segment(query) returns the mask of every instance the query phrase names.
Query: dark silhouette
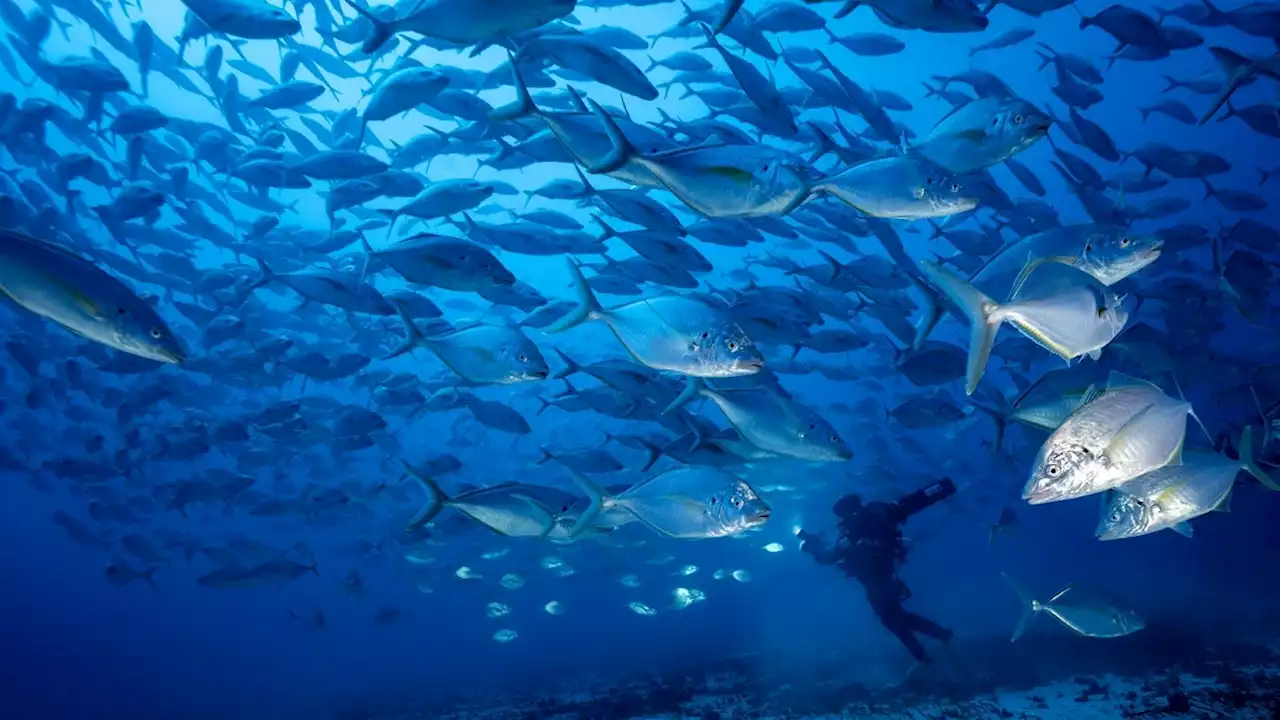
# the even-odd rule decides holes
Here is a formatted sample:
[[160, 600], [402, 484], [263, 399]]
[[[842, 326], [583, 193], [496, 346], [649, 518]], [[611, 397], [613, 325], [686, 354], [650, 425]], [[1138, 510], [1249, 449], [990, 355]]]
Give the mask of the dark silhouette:
[[858, 495], [845, 495], [834, 504], [833, 510], [839, 519], [838, 528], [841, 537], [830, 547], [819, 537], [801, 530], [797, 535], [802, 541], [801, 551], [811, 555], [819, 564], [837, 566], [864, 586], [871, 607], [882, 624], [895, 635], [919, 663], [928, 663], [929, 657], [914, 633], [922, 633], [945, 643], [951, 640], [953, 632], [928, 619], [904, 609], [903, 602], [911, 597], [910, 591], [896, 573], [897, 565], [905, 560], [907, 553], [900, 528], [912, 515], [956, 493], [956, 486], [948, 477], [909, 494], [895, 502], [873, 502], [864, 504]]

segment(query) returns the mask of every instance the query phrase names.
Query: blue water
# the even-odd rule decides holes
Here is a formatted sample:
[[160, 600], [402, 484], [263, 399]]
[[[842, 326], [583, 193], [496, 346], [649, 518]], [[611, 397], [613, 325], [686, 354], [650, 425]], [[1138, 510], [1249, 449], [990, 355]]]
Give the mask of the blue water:
[[[774, 508], [767, 525], [742, 537], [680, 542], [626, 526], [619, 542], [563, 545], [470, 529], [424, 546], [402, 532], [423, 499], [417, 486], [401, 478], [400, 463], [453, 452], [464, 466], [441, 482], [448, 488], [516, 481], [573, 489], [563, 468], [535, 464], [543, 444], [558, 450], [597, 445], [606, 431], [670, 433], [657, 426], [553, 409], [537, 415], [538, 400], [563, 390], [559, 381], [477, 389], [482, 398], [507, 402], [530, 422], [532, 433], [518, 437], [481, 427], [465, 409], [417, 414], [389, 407], [375, 447], [344, 452], [323, 434], [286, 444], [261, 433], [176, 461], [155, 448], [281, 399], [320, 397], [364, 407], [370, 392], [353, 377], [323, 383], [283, 373], [259, 388], [174, 366], [120, 376], [93, 369], [108, 356], [12, 305], [0, 314], [7, 341], [18, 337], [42, 361], [35, 379], [8, 355], [3, 362], [3, 486], [0, 504], [0, 676], [0, 715], [15, 718], [267, 718], [371, 716], [417, 706], [429, 718], [452, 696], [568, 685], [692, 666], [714, 669], [728, 657], [746, 656], [771, 670], [835, 659], [854, 682], [898, 683], [910, 659], [871, 614], [858, 584], [798, 553], [795, 529], [833, 530], [832, 502], [849, 491], [888, 501], [945, 475], [958, 481], [960, 494], [905, 526], [912, 554], [901, 575], [915, 594], [907, 606], [956, 630], [961, 654], [967, 642], [1004, 642], [1021, 610], [1001, 571], [1046, 594], [1075, 581], [1105, 587], [1146, 616], [1151, 633], [1186, 632], [1208, 644], [1244, 639], [1266, 643], [1275, 629], [1278, 498], [1242, 479], [1230, 511], [1198, 520], [1193, 541], [1169, 532], [1107, 544], [1094, 539], [1098, 498], [1031, 507], [1019, 495], [1043, 433], [1011, 425], [1002, 454], [990, 453], [991, 423], [981, 412], [939, 429], [909, 430], [881, 411], [861, 415], [829, 409], [871, 397], [885, 410], [927, 392], [896, 378], [885, 330], [872, 319], [861, 321], [876, 339], [850, 354], [798, 356], [846, 370], [848, 381], [787, 373], [784, 388], [829, 419], [855, 454], [849, 463], [762, 462], [739, 470]], [[983, 33], [939, 34], [888, 28], [867, 8], [835, 21], [830, 4], [813, 6], [836, 33], [883, 32], [902, 38], [907, 49], [884, 59], [854, 57], [818, 31], [772, 35], [775, 47], [817, 46], [862, 86], [894, 91], [915, 106], [892, 116], [921, 136], [950, 108], [921, 83], [973, 67], [993, 72], [1027, 101], [1066, 116], [1034, 54], [1037, 42], [1105, 65], [1115, 41], [1067, 7], [1035, 19], [998, 5]], [[1162, 98], [1163, 77], [1222, 76], [1206, 47], [1220, 44], [1252, 58], [1273, 54], [1274, 42], [1227, 28], [1196, 28], [1206, 43], [1155, 62], [1119, 61], [1104, 71], [1103, 101], [1085, 112], [1125, 150], [1150, 142], [1215, 152], [1233, 163], [1212, 185], [1274, 196], [1275, 183], [1259, 187], [1259, 170], [1277, 166], [1276, 142], [1233, 120], [1193, 126], [1137, 110]], [[1158, 286], [1177, 260], [1188, 261], [1222, 326], [1168, 350], [1181, 361], [1187, 396], [1213, 434], [1259, 425], [1249, 383], [1264, 410], [1280, 400], [1280, 387], [1266, 374], [1280, 349], [1273, 293], [1252, 323], [1221, 299], [1207, 243], [1161, 257], [1140, 279]], [[193, 506], [186, 517], [164, 508], [165, 486], [217, 468], [239, 468], [269, 497], [295, 498], [311, 484], [348, 493], [387, 482], [397, 493], [349, 500], [365, 508], [259, 517], [232, 502]], [[218, 566], [200, 549], [249, 537], [317, 569], [295, 580], [246, 588], [211, 588], [195, 581]], [[41, 50], [47, 59], [98, 52], [138, 88], [138, 67], [76, 17], [83, 0], [12, 3], [57, 19]], [[576, 175], [567, 163], [539, 163], [515, 172], [486, 167], [486, 154], [444, 154], [415, 169], [427, 180], [500, 180], [523, 192]], [[690, 240], [716, 267], [699, 278], [703, 289], [739, 286], [748, 259], [776, 255], [810, 266], [820, 261], [815, 245], [770, 238], [762, 245], [731, 249]], [[1196, 223], [1212, 234], [1244, 217], [1205, 197], [1199, 181], [1177, 180], [1137, 199], [1111, 195], [1119, 207], [1160, 197], [1184, 197], [1191, 207], [1171, 217], [1135, 223], [1138, 232]], [[608, 24], [653, 39], [683, 16], [677, 2], [596, 9], [581, 1], [574, 14], [583, 29]], [[256, 292], [290, 330], [259, 323], [253, 343], [284, 334], [304, 347], [345, 343], [354, 334], [340, 315], [303, 333], [287, 321], [298, 301], [285, 290]], [[625, 357], [613, 334], [595, 324], [555, 336], [527, 330], [555, 369], [557, 347], [580, 363]], [[414, 56], [424, 64], [494, 72], [496, 87], [481, 94], [494, 107], [512, 101], [504, 49], [492, 46], [476, 54], [419, 47]], [[174, 0], [106, 7], [125, 39], [140, 18], [170, 47], [183, 28], [184, 7]], [[213, 104], [153, 70], [147, 103], [171, 117], [226, 125]], [[572, 299], [563, 258], [497, 253], [509, 270], [551, 300]], [[1046, 201], [1066, 224], [1089, 220], [1050, 163], [1054, 152], [1043, 139], [1017, 157], [1047, 185]], [[143, 568], [117, 541], [128, 533], [142, 533], [165, 549], [154, 583], [113, 584], [103, 570], [116, 558]], [[77, 458], [107, 465], [135, 428], [148, 451], [132, 453], [132, 474], [97, 483], [58, 470], [58, 459]], [[655, 101], [625, 100], [634, 121], [695, 120], [709, 110], [677, 89]], [[325, 233], [322, 181], [309, 190], [270, 192], [292, 208], [280, 223]], [[89, 209], [112, 194], [80, 179], [79, 241], [126, 256]], [[387, 148], [432, 127], [449, 133], [462, 123], [412, 112], [370, 127]], [[196, 359], [201, 328], [172, 309], [173, 293], [130, 280], [137, 292], [161, 295], [157, 307]], [[913, 259], [951, 252], [924, 221], [893, 223]], [[132, 397], [159, 384], [174, 391], [123, 424], [103, 398], [110, 388]], [[478, 295], [425, 289], [451, 320], [497, 315]], [[310, 103], [321, 114], [360, 106], [367, 81], [326, 77], [335, 89]], [[136, 494], [156, 499], [130, 521], [91, 519], [89, 505]], [[38, 80], [30, 87], [5, 74], [0, 88], [21, 100], [44, 97], [79, 119], [83, 109]], [[413, 356], [368, 365], [438, 379], [448, 371], [421, 349]], [[191, 41], [184, 74], [204, 92], [200, 61], [214, 44], [236, 58], [227, 37]], [[1110, 640], [1083, 638], [1067, 646], [1080, 673], [1108, 656]], [[273, 40], [249, 40], [238, 48], [248, 62], [275, 73], [282, 54]], [[970, 56], [970, 48], [1016, 26], [1035, 29], [1030, 42]], [[57, 510], [73, 516], [105, 541], [94, 548], [75, 543], [51, 518]], [[642, 453], [609, 444], [627, 471], [597, 478], [617, 485], [641, 480]], [[200, 270], [236, 264], [233, 254], [204, 241], [190, 255]], [[662, 38], [646, 52], [623, 51], [637, 64], [698, 45], [693, 40]], [[1074, 146], [1055, 128], [1052, 138], [1108, 175], [1141, 169], [1136, 160], [1113, 166]], [[1235, 96], [1236, 107], [1275, 101], [1276, 82], [1265, 77]], [[0, 151], [4, 172], [19, 181], [38, 178], [30, 158]], [[288, 7], [304, 27], [294, 40], [319, 47], [313, 8]], [[1016, 510], [1018, 526], [989, 545], [988, 529], [1005, 506]], [[783, 65], [746, 55], [783, 88], [800, 86]], [[1067, 630], [1041, 617], [1024, 643], [1062, 639]], [[1180, 320], [1150, 300], [1138, 318], [1161, 328]], [[969, 333], [951, 317], [932, 336], [964, 347]], [[538, 198], [528, 206], [562, 210], [585, 223], [594, 210]], [[582, 94], [617, 106], [617, 91], [575, 79]], [[791, 285], [782, 272], [755, 264], [759, 285]], [[123, 167], [126, 142], [102, 131], [109, 158]], [[681, 609], [672, 604], [676, 588], [700, 590], [706, 599]], [[398, 343], [398, 321], [359, 330], [386, 336], [384, 351]], [[51, 127], [46, 142], [56, 154], [82, 150]], [[88, 380], [76, 385], [64, 377], [66, 357], [77, 357]], [[190, 180], [220, 193], [225, 177], [206, 169]], [[260, 212], [230, 201], [243, 233]], [[541, 563], [554, 555], [577, 571], [559, 578]], [[243, 96], [256, 97], [264, 83], [238, 72]], [[387, 69], [410, 42], [407, 34], [375, 66]], [[1028, 377], [1064, 365], [1042, 352]], [[936, 390], [964, 408], [961, 380]], [[389, 272], [375, 281], [382, 293], [408, 286]], [[354, 45], [337, 44], [359, 71], [369, 67]], [[855, 238], [858, 253], [884, 255], [874, 238]], [[1027, 194], [999, 167], [995, 177], [1016, 198]], [[238, 465], [251, 449], [270, 452], [268, 464]], [[1174, 91], [1198, 115], [1210, 98]], [[520, 209], [524, 197], [495, 194], [490, 203]], [[359, 598], [343, 588], [352, 570], [364, 580]], [[281, 109], [275, 118], [304, 133], [296, 112]], [[996, 362], [985, 378], [1012, 396]], [[1247, 216], [1275, 228], [1275, 206]], [[796, 111], [798, 118], [828, 121], [831, 110]], [[155, 225], [163, 230], [180, 222], [170, 206]], [[505, 617], [486, 617], [487, 603], [510, 606]], [[723, 427], [721, 415], [708, 403], [697, 412]], [[452, 224], [436, 221], [430, 230], [461, 237]], [[516, 590], [498, 582], [508, 572], [525, 580]], [[400, 612], [393, 623], [374, 622], [386, 607]], [[613, 240], [610, 253], [619, 260], [634, 253]], [[973, 230], [975, 219], [957, 216], [948, 225]], [[466, 581], [454, 573], [464, 565], [484, 577]], [[648, 75], [660, 87], [672, 72], [657, 68]], [[1104, 3], [1080, 0], [1079, 10], [1096, 14]], [[103, 435], [103, 450], [84, 449], [93, 434]], [[649, 617], [627, 607], [635, 601], [658, 611]], [[386, 245], [384, 229], [368, 233], [375, 247]], [[494, 642], [501, 629], [517, 631], [513, 642]], [[808, 155], [807, 141], [777, 144]], [[1207, 445], [1193, 424], [1187, 444]], [[406, 560], [415, 551], [431, 556], [429, 565]], [[560, 616], [543, 611], [551, 600], [564, 605]], [[446, 300], [464, 297], [471, 308], [448, 307]], [[1170, 2], [1128, 3], [1150, 11]], [[856, 256], [823, 244], [846, 263]], [[1280, 249], [1259, 252], [1274, 266]], [[773, 3], [747, 0], [752, 13]], [[358, 244], [332, 256], [360, 255]], [[33, 73], [18, 59], [22, 82]]]

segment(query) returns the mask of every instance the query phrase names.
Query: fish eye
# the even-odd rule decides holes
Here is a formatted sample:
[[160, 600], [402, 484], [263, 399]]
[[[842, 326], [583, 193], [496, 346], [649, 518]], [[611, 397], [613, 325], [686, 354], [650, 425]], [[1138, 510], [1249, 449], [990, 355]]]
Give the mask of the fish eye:
[[707, 339], [709, 336], [709, 332], [704, 331], [701, 335], [702, 340], [703, 339]]
[[958, 183], [953, 183], [950, 187], [951, 193], [959, 193], [961, 189], [961, 185]]
[[161, 339], [163, 332], [157, 327], [151, 328], [150, 334], [153, 338], [157, 339]]
[[528, 358], [526, 354], [522, 352], [518, 356], [518, 358], [519, 362], [523, 363], [527, 363], [528, 362]]
[[1130, 238], [1126, 236], [1120, 239], [1119, 243], [1121, 247], [1127, 247], [1130, 243]]
[[717, 504], [718, 500], [718, 498], [714, 497], [714, 496], [710, 498], [710, 505], [714, 506], [715, 505]]
[[744, 503], [742, 499], [738, 498], [733, 498], [732, 503], [734, 507], [739, 509], [743, 507]]
[[762, 166], [761, 170], [764, 171], [768, 171], [770, 167], [770, 163], [766, 163]]
[[1122, 519], [1122, 515], [1120, 511], [1116, 509], [1111, 515], [1109, 520], [1113, 523], [1118, 523]]
[[816, 428], [816, 424], [810, 424], [808, 429], [811, 431], [815, 430]]
[[1018, 114], [1014, 116], [1013, 120], [1015, 124], [1022, 124], [1024, 120], [1024, 115]]
[[1060, 474], [1061, 470], [1058, 465], [1049, 465], [1046, 469], [1046, 473], [1051, 477], [1055, 477]]
[[830, 442], [835, 443], [839, 442], [839, 438], [836, 434], [832, 434], [830, 437]]
[[1085, 252], [1091, 252], [1093, 248], [1092, 243], [1087, 243], [1084, 248]]
[[728, 349], [732, 352], [737, 350], [739, 345], [735, 342], [731, 341], [728, 344]]

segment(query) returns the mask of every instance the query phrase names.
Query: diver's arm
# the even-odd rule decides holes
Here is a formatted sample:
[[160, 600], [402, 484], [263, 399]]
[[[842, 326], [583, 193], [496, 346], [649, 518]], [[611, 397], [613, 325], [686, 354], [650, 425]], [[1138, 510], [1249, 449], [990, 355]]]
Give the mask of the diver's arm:
[[916, 491], [902, 498], [892, 505], [894, 518], [900, 524], [913, 515], [955, 494], [957, 489], [953, 481], [949, 478], [943, 478], [937, 482]]
[[827, 545], [820, 535], [811, 534], [802, 531], [796, 535], [802, 540], [800, 548], [801, 552], [810, 555], [818, 565], [833, 565], [838, 558], [835, 548]]

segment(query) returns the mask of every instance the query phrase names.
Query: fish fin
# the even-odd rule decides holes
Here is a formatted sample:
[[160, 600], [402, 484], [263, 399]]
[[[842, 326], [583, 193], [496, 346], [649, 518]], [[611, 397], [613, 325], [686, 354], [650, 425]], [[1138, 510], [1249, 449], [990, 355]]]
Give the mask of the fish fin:
[[361, 7], [351, 0], [345, 0], [348, 5], [371, 24], [372, 31], [362, 44], [362, 53], [371, 54], [383, 45], [394, 34], [392, 26], [366, 9]]
[[406, 337], [402, 344], [383, 359], [391, 359], [412, 351], [416, 347], [422, 344], [425, 338], [405, 309], [397, 300], [387, 300], [394, 306], [404, 325]]
[[611, 144], [611, 151], [598, 162], [586, 167], [587, 172], [594, 174], [600, 174], [613, 172], [621, 168], [626, 162], [637, 154], [636, 150], [622, 132], [613, 118], [597, 103], [593, 100], [587, 100], [593, 113], [602, 124]]
[[1100, 360], [1102, 356], [1102, 352], [1101, 349], [1095, 349], [1086, 353], [1087, 356], [1091, 358], [1095, 362]]
[[1116, 371], [1110, 371], [1105, 389], [1109, 391], [1124, 388], [1137, 388], [1154, 389], [1164, 393], [1159, 387], [1149, 381], [1138, 378]]
[[575, 471], [570, 470], [571, 478], [588, 497], [589, 503], [577, 520], [568, 536], [570, 540], [576, 539], [591, 527], [604, 509], [613, 505], [616, 499], [600, 486], [590, 479]]
[[550, 510], [538, 501], [526, 495], [520, 494], [513, 494], [512, 496], [526, 503], [534, 512], [537, 517], [543, 524], [543, 530], [538, 537], [543, 539], [551, 532], [555, 525], [555, 519]]
[[513, 120], [518, 118], [536, 114], [538, 109], [531, 96], [520, 71], [514, 55], [508, 52], [508, 60], [511, 67], [512, 80], [516, 91], [516, 99], [513, 103], [491, 110], [488, 116], [491, 121], [498, 122]]
[[1213, 509], [1214, 512], [1231, 512], [1231, 502], [1233, 495], [1233, 489], [1228, 491], [1227, 493], [1222, 499]]
[[448, 497], [431, 478], [422, 473], [408, 463], [401, 461], [408, 474], [418, 481], [426, 492], [427, 496], [426, 502], [419, 512], [412, 518], [405, 529], [410, 531], [420, 527], [434, 518], [445, 506], [449, 501]]
[[1096, 384], [1089, 386], [1081, 397], [1076, 409], [1083, 406], [1096, 399], [1101, 395], [1101, 393]]
[[[1114, 459], [1113, 452], [1117, 449], [1124, 446], [1139, 430], [1141, 426], [1141, 421], [1152, 409], [1153, 405], [1148, 405], [1134, 415], [1115, 433], [1102, 451], [1103, 454]], [[1181, 445], [1173, 452], [1178, 458], [1177, 464], [1181, 464]]]
[[966, 395], [972, 395], [988, 361], [1002, 319], [996, 314], [1000, 306], [968, 282], [937, 263], [926, 261], [919, 266], [926, 277], [963, 312], [970, 322], [970, 339], [966, 377]]
[[1171, 526], [1169, 529], [1184, 537], [1189, 538], [1193, 538], [1193, 529], [1189, 522], [1184, 521]]
[[1050, 262], [1064, 262], [1069, 265], [1071, 258], [1054, 256], [1040, 257], [1029, 256], [1027, 261], [1015, 279], [1010, 292], [1009, 297], [1016, 297], [1031, 275], [1034, 271], [1043, 265]]
[[578, 264], [569, 258], [568, 263], [578, 301], [578, 308], [544, 330], [549, 334], [562, 332], [597, 317], [602, 313], [602, 309]]
[[670, 403], [663, 411], [664, 415], [681, 408], [686, 405], [706, 389], [705, 382], [700, 378], [689, 375], [686, 379], [686, 384], [684, 389], [679, 396]]
[[1002, 576], [1018, 596], [1024, 606], [1020, 617], [1011, 638], [1011, 642], [1016, 642], [1024, 633], [1030, 622], [1038, 611], [1038, 605], [1031, 594], [1008, 574], [1002, 572]]
[[1269, 489], [1275, 491], [1280, 491], [1280, 487], [1254, 460], [1251, 425], [1243, 429], [1239, 451], [1242, 468], [1249, 474]]
[[565, 365], [565, 368], [553, 374], [550, 379], [558, 379], [565, 380], [568, 385], [567, 378], [575, 374], [583, 372], [583, 368], [567, 354], [558, 348], [551, 348], [560, 358]]

